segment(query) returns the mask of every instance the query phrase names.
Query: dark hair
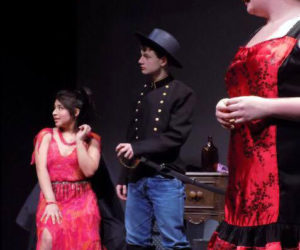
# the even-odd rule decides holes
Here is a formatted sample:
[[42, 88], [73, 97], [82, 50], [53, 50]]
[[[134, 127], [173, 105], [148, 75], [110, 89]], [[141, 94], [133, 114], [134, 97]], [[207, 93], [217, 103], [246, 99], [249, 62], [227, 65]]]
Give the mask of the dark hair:
[[154, 51], [157, 57], [160, 58], [164, 57], [165, 56], [169, 59], [167, 55], [164, 51], [164, 50], [159, 47], [154, 45], [155, 44], [148, 43], [145, 41], [144, 40], [142, 44], [141, 42], [141, 49], [142, 51], [146, 51], [147, 47], [148, 48]]
[[92, 94], [91, 90], [85, 87], [81, 87], [83, 88], [72, 90], [61, 90], [57, 93], [55, 98], [68, 110], [71, 116], [75, 119], [75, 110], [77, 107], [80, 111], [80, 112], [76, 120], [76, 122], [78, 126], [86, 123], [89, 124], [92, 122], [95, 114], [95, 106], [91, 98]]

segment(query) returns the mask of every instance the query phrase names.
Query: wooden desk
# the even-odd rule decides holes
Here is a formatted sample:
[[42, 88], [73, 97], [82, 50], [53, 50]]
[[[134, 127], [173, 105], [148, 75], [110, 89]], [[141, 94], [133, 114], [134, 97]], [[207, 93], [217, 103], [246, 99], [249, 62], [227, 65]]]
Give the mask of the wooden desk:
[[[199, 224], [203, 222], [208, 219], [212, 219], [216, 220], [220, 222], [224, 219], [224, 210], [225, 196], [211, 192], [201, 188], [188, 184], [186, 184], [185, 189], [186, 193], [185, 208], [185, 212], [184, 216], [187, 221], [194, 224]], [[221, 173], [215, 172], [187, 172], [186, 176], [194, 178], [203, 183], [213, 185], [217, 187], [221, 188], [225, 190], [227, 185], [228, 174]]]

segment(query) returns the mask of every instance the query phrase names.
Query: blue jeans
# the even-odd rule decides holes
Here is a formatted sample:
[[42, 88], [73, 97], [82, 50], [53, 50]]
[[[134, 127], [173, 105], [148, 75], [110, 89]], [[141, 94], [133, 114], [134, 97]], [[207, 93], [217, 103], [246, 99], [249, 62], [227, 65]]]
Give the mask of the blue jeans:
[[146, 247], [151, 246], [153, 219], [155, 219], [162, 238], [162, 244], [165, 249], [177, 249], [190, 247], [184, 232], [184, 201], [185, 195], [183, 183], [177, 179], [169, 179], [157, 174], [156, 176], [143, 178], [135, 183], [129, 183], [128, 188], [125, 216], [126, 236], [126, 240], [128, 244]]

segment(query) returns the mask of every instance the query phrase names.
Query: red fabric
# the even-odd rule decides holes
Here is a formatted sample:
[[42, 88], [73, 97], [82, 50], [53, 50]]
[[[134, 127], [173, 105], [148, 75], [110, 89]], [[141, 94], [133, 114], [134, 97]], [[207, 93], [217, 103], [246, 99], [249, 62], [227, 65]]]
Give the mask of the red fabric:
[[223, 240], [218, 237], [218, 233], [215, 232], [212, 237], [210, 242], [209, 242], [207, 250], [234, 250], [232, 249], [239, 250], [299, 250], [300, 248], [300, 243], [299, 246], [296, 248], [284, 248], [282, 247], [280, 242], [272, 242], [263, 247], [250, 247], [240, 246], [236, 246]]
[[[240, 126], [231, 133], [228, 161], [230, 174], [225, 209], [225, 220], [227, 223], [239, 226], [253, 226], [269, 224], [277, 221], [279, 209], [279, 193], [276, 144], [276, 127], [263, 120], [258, 120]], [[270, 98], [275, 98], [278, 96], [277, 81], [277, 75], [279, 67], [291, 51], [295, 43], [295, 39], [287, 36], [282, 38], [265, 41], [249, 48], [241, 47], [238, 51], [232, 63], [229, 68], [225, 79], [229, 96], [232, 97], [253, 95]]]
[[[40, 221], [45, 209], [46, 202], [41, 191], [36, 217], [37, 231], [38, 238], [37, 249], [40, 249], [41, 239], [42, 234], [45, 229], [49, 231], [52, 237], [52, 242], [53, 250], [102, 250], [99, 231], [101, 219], [97, 203], [97, 199], [89, 183], [85, 182], [81, 183], [61, 183], [52, 185], [57, 202], [62, 214], [62, 224], [53, 224], [50, 217], [46, 224]], [[51, 181], [79, 181], [85, 179], [83, 174], [78, 165], [76, 148], [67, 156], [62, 156], [59, 151], [57, 143], [52, 135], [48, 151], [47, 162], [47, 166]], [[48, 133], [53, 133], [53, 130], [48, 128], [42, 130], [37, 136], [35, 140], [37, 150], [44, 136]], [[93, 133], [92, 137], [98, 140], [100, 145], [100, 137]]]

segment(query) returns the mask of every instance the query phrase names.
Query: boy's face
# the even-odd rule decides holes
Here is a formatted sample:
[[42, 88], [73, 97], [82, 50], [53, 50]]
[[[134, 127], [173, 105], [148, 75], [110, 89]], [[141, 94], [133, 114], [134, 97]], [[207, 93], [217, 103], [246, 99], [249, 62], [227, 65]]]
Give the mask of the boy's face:
[[167, 60], [166, 57], [158, 58], [155, 52], [151, 48], [147, 47], [141, 49], [141, 56], [138, 61], [142, 74], [147, 75], [151, 75], [156, 73], [157, 72], [167, 64]]

